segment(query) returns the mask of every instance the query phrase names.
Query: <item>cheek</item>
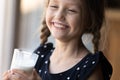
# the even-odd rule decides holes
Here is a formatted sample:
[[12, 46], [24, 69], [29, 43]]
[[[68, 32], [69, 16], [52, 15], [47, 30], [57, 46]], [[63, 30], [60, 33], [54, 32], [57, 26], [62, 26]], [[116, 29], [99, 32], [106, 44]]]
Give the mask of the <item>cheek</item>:
[[53, 16], [51, 12], [49, 11], [47, 11], [46, 14], [46, 22], [47, 26], [51, 26], [52, 16]]
[[[72, 27], [72, 28], [77, 29], [79, 29], [81, 26], [81, 22], [79, 18], [72, 18], [70, 19], [69, 19], [71, 23], [70, 23]], [[79, 27], [78, 28], [78, 26], [79, 26]]]
[[47, 26], [50, 26], [50, 23], [51, 19], [49, 15], [50, 14], [46, 14], [46, 20], [45, 18]]
[[83, 28], [81, 24], [81, 22], [80, 18], [79, 18], [75, 17], [77, 18], [71, 19], [72, 32], [73, 30], [75, 34], [77, 34], [81, 35]]

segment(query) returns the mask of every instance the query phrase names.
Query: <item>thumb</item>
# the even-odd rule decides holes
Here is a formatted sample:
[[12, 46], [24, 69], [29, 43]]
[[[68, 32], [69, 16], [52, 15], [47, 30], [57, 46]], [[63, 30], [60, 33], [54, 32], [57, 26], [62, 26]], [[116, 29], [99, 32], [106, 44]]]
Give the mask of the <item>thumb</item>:
[[42, 80], [39, 75], [35, 69], [33, 69], [33, 80]]

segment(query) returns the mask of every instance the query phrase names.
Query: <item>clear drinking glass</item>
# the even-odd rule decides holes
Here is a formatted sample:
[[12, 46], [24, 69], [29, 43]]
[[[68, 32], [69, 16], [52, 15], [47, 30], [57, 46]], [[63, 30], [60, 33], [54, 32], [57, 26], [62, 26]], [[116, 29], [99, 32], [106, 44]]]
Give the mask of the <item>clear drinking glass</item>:
[[38, 55], [34, 53], [29, 52], [17, 49], [14, 49], [14, 52], [11, 65], [11, 69], [18, 69], [23, 70], [28, 72], [32, 72], [33, 69], [37, 61], [38, 57]]

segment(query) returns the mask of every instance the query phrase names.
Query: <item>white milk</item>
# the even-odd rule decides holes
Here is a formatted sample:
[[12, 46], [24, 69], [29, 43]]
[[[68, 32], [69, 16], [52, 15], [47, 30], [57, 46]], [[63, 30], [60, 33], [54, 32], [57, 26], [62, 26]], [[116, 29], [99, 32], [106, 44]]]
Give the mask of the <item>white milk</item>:
[[18, 69], [23, 70], [27, 72], [32, 72], [32, 71], [34, 67], [33, 65], [14, 65], [10, 68], [13, 69]]
[[32, 72], [33, 69], [35, 65], [38, 58], [38, 55], [37, 54], [24, 51], [20, 51], [19, 49], [15, 49], [14, 52], [12, 61], [11, 65], [11, 69], [18, 69], [23, 70], [28, 72]]

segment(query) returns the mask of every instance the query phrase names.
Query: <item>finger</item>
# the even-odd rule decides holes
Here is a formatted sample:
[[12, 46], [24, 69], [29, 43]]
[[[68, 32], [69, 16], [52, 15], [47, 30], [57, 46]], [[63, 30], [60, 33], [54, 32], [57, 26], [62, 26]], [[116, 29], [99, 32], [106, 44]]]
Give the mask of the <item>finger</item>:
[[13, 75], [12, 74], [12, 79], [14, 80], [18, 79], [16, 80], [28, 80], [29, 76], [30, 78], [32, 74], [32, 72], [30, 76], [29, 74], [31, 73], [28, 73], [22, 70], [15, 69], [11, 70], [11, 71]]
[[33, 80], [42, 80], [35, 69], [33, 69]]
[[24, 75], [23, 76], [27, 74], [25, 71], [16, 69], [12, 69], [14, 70], [11, 70], [12, 74], [16, 74], [16, 73], [20, 75]]
[[16, 74], [11, 76], [12, 80], [21, 80], [19, 79], [23, 78], [18, 75]]
[[22, 73], [27, 73], [23, 70], [15, 69], [10, 70], [13, 72]]
[[37, 74], [37, 72], [34, 68], [33, 70], [33, 74]]
[[10, 77], [10, 71], [8, 70], [7, 72], [3, 73], [2, 78], [2, 80], [10, 80], [9, 75]]
[[4, 72], [2, 76], [6, 76], [9, 72], [9, 70], [5, 72]]
[[10, 70], [9, 70], [5, 72], [4, 72], [2, 76], [3, 77], [4, 77], [10, 74]]
[[7, 77], [9, 76], [5, 76], [5, 78], [4, 76], [2, 80], [11, 80]]
[[27, 80], [29, 79], [25, 79], [24, 76], [21, 75], [17, 73], [14, 73], [14, 75], [11, 75], [11, 80]]

